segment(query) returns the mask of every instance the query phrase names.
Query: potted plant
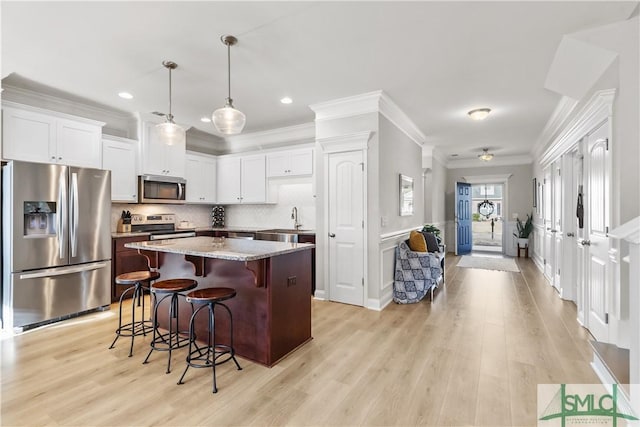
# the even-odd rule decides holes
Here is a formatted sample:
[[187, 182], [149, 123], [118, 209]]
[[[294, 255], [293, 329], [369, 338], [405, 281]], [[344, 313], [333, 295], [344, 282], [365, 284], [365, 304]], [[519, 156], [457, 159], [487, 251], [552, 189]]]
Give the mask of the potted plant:
[[440, 235], [441, 233], [440, 229], [435, 226], [436, 225], [429, 224], [425, 224], [423, 227], [422, 232], [426, 232], [434, 234], [437, 240], [439, 245], [442, 244], [442, 240]]
[[533, 230], [532, 215], [527, 215], [527, 219], [524, 223], [518, 218], [516, 219], [517, 233], [518, 234], [514, 233], [514, 236], [518, 238], [518, 245], [522, 247], [528, 247], [529, 237]]

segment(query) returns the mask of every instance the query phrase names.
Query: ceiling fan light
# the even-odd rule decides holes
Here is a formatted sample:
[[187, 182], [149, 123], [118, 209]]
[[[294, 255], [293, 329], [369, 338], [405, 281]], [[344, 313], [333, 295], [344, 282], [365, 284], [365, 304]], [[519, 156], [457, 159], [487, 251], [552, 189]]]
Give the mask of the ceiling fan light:
[[246, 117], [244, 113], [234, 108], [231, 103], [227, 103], [225, 106], [214, 111], [212, 115], [212, 120], [215, 127], [222, 133], [228, 135], [232, 135], [241, 133], [246, 123]]
[[159, 137], [163, 141], [168, 145], [178, 145], [185, 141], [186, 133], [183, 128], [175, 123], [171, 120], [167, 120], [166, 122], [162, 123], [156, 125], [156, 129]]
[[490, 114], [491, 110], [492, 109], [486, 108], [481, 108], [479, 109], [475, 109], [468, 112], [468, 115], [474, 120], [478, 121], [483, 120]]
[[494, 155], [488, 152], [488, 149], [483, 149], [483, 153], [479, 155], [478, 156], [479, 159], [483, 161], [489, 161], [493, 159]]

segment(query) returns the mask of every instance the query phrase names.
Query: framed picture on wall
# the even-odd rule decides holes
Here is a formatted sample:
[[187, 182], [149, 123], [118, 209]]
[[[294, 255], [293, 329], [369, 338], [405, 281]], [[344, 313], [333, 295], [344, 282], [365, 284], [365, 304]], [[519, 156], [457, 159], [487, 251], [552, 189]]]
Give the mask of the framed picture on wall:
[[535, 208], [537, 208], [537, 190], [538, 192], [537, 183], [537, 179], [535, 178], [533, 178], [533, 205], [531, 205]]
[[399, 177], [399, 216], [408, 216], [413, 215], [414, 209], [414, 182], [412, 177], [407, 176], [400, 174]]

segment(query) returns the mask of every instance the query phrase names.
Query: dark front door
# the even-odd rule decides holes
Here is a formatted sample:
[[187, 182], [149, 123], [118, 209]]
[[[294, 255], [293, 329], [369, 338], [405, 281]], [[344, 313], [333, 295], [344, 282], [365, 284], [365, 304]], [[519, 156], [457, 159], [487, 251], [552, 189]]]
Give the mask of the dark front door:
[[457, 232], [456, 253], [459, 255], [471, 253], [472, 247], [472, 228], [471, 205], [471, 184], [458, 182], [456, 185], [456, 208]]

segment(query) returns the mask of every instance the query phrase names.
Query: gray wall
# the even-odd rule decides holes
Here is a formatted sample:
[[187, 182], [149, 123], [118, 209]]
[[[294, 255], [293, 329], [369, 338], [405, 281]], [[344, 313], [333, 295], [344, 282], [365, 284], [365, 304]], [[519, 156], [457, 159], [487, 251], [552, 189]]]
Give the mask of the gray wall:
[[512, 174], [507, 183], [508, 187], [508, 192], [506, 195], [506, 201], [507, 205], [504, 217], [506, 221], [513, 221], [512, 214], [517, 213], [520, 218], [526, 218], [526, 215], [531, 213], [533, 209], [533, 203], [532, 181], [533, 177], [532, 164], [524, 165], [485, 167], [452, 169], [447, 170], [446, 193], [446, 219], [452, 222], [455, 218], [455, 212], [454, 210], [456, 181], [464, 182], [463, 176], [501, 175], [508, 174]]
[[447, 168], [434, 157], [432, 160], [432, 166], [425, 174], [425, 186], [424, 190], [425, 198], [425, 207], [424, 222], [437, 225], [444, 232], [444, 225], [446, 221], [445, 210], [446, 210], [445, 199], [446, 188]]
[[[422, 160], [422, 149], [387, 119], [381, 115], [379, 123], [379, 185], [378, 189], [379, 197], [379, 218], [370, 218], [370, 220], [377, 220], [381, 225], [380, 233], [383, 234], [415, 227], [421, 227], [424, 223], [424, 198]], [[399, 216], [399, 177], [400, 173], [414, 179], [414, 214], [410, 216]], [[382, 218], [386, 219], [387, 225], [382, 227]]]

